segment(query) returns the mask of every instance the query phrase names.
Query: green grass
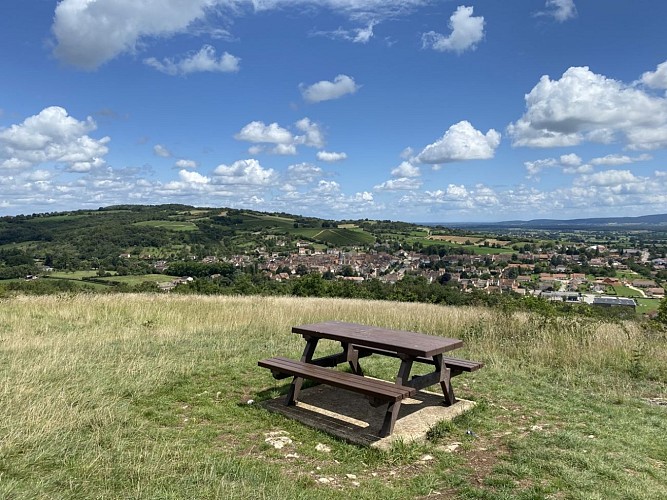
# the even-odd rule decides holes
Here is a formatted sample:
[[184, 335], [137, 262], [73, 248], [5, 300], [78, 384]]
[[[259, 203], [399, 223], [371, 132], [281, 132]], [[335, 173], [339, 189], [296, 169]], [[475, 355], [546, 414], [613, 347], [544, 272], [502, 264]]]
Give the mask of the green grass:
[[30, 223], [54, 222], [58, 221], [59, 222], [68, 221], [90, 217], [91, 217], [91, 213], [85, 213], [83, 214], [74, 214], [54, 215], [50, 215], [47, 217], [37, 217], [30, 219]]
[[143, 221], [134, 223], [135, 225], [142, 226], [156, 227], [157, 228], [166, 229], [172, 231], [195, 231], [199, 229], [194, 223], [187, 221], [158, 220], [151, 220], [149, 221]]
[[[0, 321], [0, 498], [238, 498], [333, 499], [349, 497], [364, 499], [443, 498], [496, 499], [556, 498], [655, 499], [667, 497], [667, 409], [647, 402], [667, 394], [667, 334], [649, 324], [589, 321], [578, 318], [545, 318], [520, 312], [509, 314], [484, 309], [443, 307], [424, 304], [273, 297], [217, 297], [127, 294], [123, 295], [66, 295], [1, 299]], [[299, 357], [304, 339], [289, 332], [293, 325], [335, 319], [462, 338], [466, 347], [455, 354], [486, 363], [482, 370], [453, 379], [458, 396], [478, 401], [476, 410], [433, 428], [429, 442], [399, 445], [386, 452], [357, 447], [246, 402], [261, 401], [284, 392], [288, 383], [257, 367], [257, 359], [275, 355]], [[396, 373], [396, 360], [368, 357], [363, 364], [369, 374], [389, 379]], [[266, 432], [286, 431], [293, 442], [279, 451], [265, 444]], [[454, 442], [463, 443], [453, 454], [443, 448]], [[318, 442], [331, 447], [330, 454], [315, 450]], [[330, 484], [316, 482], [319, 477], [335, 478]], [[357, 487], [345, 474], [356, 474]], [[434, 460], [419, 460], [426, 453]]]
[[629, 279], [631, 280], [636, 279], [640, 276], [638, 273], [631, 270], [618, 270], [620, 271], [616, 271], [616, 277], [620, 279], [625, 278]]
[[95, 270], [87, 270], [83, 271], [73, 271], [69, 272], [65, 271], [54, 271], [47, 274], [51, 278], [60, 278], [76, 280], [80, 280], [84, 278], [97, 277], [99, 272]]
[[97, 291], [109, 291], [112, 285], [103, 284], [95, 282], [85, 281], [80, 278], [68, 277], [53, 277], [48, 274], [39, 279], [51, 281], [56, 281], [61, 280], [75, 285], [77, 288], [85, 290], [86, 289], [91, 289]]
[[622, 286], [614, 286], [615, 294], [620, 297], [627, 297], [636, 298], [643, 297], [639, 291], [632, 289], [626, 286], [620, 285]]
[[100, 278], [101, 280], [106, 281], [122, 283], [133, 286], [138, 285], [144, 282], [165, 282], [169, 281], [173, 279], [173, 277], [162, 274], [147, 274], [145, 275], [136, 275], [116, 276]]
[[646, 314], [654, 312], [658, 310], [660, 303], [660, 299], [638, 298], [636, 299], [637, 305], [637, 314]]
[[294, 219], [277, 216], [266, 215], [242, 214], [243, 222], [243, 227], [247, 229], [274, 228], [279, 228], [288, 230], [293, 228]]
[[359, 228], [336, 228], [332, 229], [324, 228], [299, 228], [292, 231], [295, 235], [311, 238], [319, 241], [332, 244], [338, 246], [354, 246], [371, 244], [376, 240], [373, 236]]

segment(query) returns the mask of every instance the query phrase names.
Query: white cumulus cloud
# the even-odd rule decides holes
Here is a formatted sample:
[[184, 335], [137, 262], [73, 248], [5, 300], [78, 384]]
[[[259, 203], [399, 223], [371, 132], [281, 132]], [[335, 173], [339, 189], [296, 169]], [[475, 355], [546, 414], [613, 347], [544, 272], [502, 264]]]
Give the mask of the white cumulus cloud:
[[539, 15], [547, 15], [552, 16], [556, 21], [563, 22], [569, 19], [575, 18], [577, 14], [576, 6], [573, 0], [546, 0], [546, 4], [545, 6], [547, 10], [540, 12]]
[[500, 145], [501, 134], [491, 128], [485, 135], [477, 130], [467, 121], [462, 121], [451, 126], [441, 139], [425, 147], [423, 151], [417, 157], [420, 162], [430, 164], [438, 164], [465, 160], [488, 159], [493, 158], [496, 148]]
[[27, 118], [20, 124], [14, 124], [8, 128], [0, 129], [0, 169], [20, 170], [47, 163], [57, 163], [65, 165], [70, 170], [76, 172], [86, 172], [105, 164], [103, 158], [108, 152], [109, 136], [97, 140], [86, 135], [98, 127], [90, 116], [84, 121], [80, 121], [69, 115], [63, 107], [52, 106], [44, 109], [38, 114]]
[[641, 182], [642, 179], [636, 176], [628, 170], [608, 170], [608, 171], [593, 173], [595, 174], [581, 176], [575, 183], [581, 185], [604, 186], [615, 186], [620, 187], [625, 184], [633, 184]]
[[564, 173], [571, 174], [579, 174], [588, 173], [593, 170], [592, 165], [588, 164], [583, 164], [582, 158], [572, 152], [571, 154], [560, 155], [559, 159], [550, 158], [524, 162], [524, 165], [528, 173], [528, 178], [536, 178], [537, 175], [545, 169], [556, 167], [561, 168]]
[[[327, 10], [356, 22], [366, 23], [366, 27], [350, 30], [349, 35], [353, 42], [364, 43], [372, 37], [373, 27], [376, 23], [410, 12], [419, 7], [429, 4], [433, 0], [93, 0], [61, 0], [55, 10], [52, 32], [54, 36], [54, 54], [62, 61], [84, 69], [94, 69], [124, 53], [135, 53], [157, 37], [166, 38], [183, 33], [200, 34], [203, 27], [220, 17], [215, 15], [223, 12], [228, 19], [244, 15], [251, 11], [259, 12], [274, 9], [292, 9], [296, 13], [308, 13], [314, 9]], [[211, 37], [230, 36], [224, 28], [217, 27], [206, 30]], [[223, 65], [229, 69], [234, 67], [234, 61], [230, 59]], [[211, 14], [211, 22], [206, 18]]]
[[479, 42], [484, 38], [484, 28], [485, 22], [483, 16], [473, 16], [473, 7], [459, 6], [450, 18], [449, 25], [451, 32], [448, 36], [432, 31], [423, 34], [422, 39], [423, 47], [432, 49], [443, 52], [446, 51], [461, 53], [467, 50], [474, 50]]
[[311, 147], [320, 148], [324, 147], [325, 143], [324, 135], [318, 124], [313, 122], [308, 118], [304, 118], [295, 123], [296, 128], [304, 134], [295, 137], [295, 144], [302, 144]]
[[323, 175], [323, 171], [320, 167], [307, 163], [301, 163], [288, 166], [287, 175], [288, 183], [291, 185], [304, 185], [309, 184], [321, 179]]
[[[255, 143], [248, 151], [253, 155], [265, 152], [280, 155], [297, 155], [297, 146], [302, 145], [321, 149], [325, 144], [324, 134], [319, 125], [308, 118], [303, 118], [294, 124], [298, 132], [294, 133], [276, 123], [266, 124], [260, 121], [254, 121], [247, 124], [238, 133], [234, 135], [235, 139]], [[266, 148], [264, 144], [272, 144], [273, 148]]]
[[135, 51], [139, 40], [144, 37], [155, 36], [167, 36], [182, 32], [195, 20], [204, 16], [206, 9], [214, 4], [215, 0], [193, 0], [185, 2], [181, 0], [63, 0], [56, 7], [52, 30], [56, 40], [54, 52], [58, 58], [70, 64], [86, 69], [94, 69], [122, 53]]
[[345, 95], [354, 93], [361, 87], [355, 83], [354, 78], [341, 74], [335, 77], [333, 81], [329, 81], [323, 80], [309, 86], [301, 84], [300, 88], [303, 98], [308, 102], [315, 103], [330, 100], [337, 99]]
[[620, 136], [625, 139], [628, 148], [638, 150], [649, 150], [667, 146], [667, 99], [651, 96], [637, 88], [592, 72], [588, 67], [571, 67], [557, 80], [551, 80], [546, 74], [525, 98], [527, 110], [518, 121], [508, 126], [508, 133], [512, 137], [514, 146], [542, 147], [553, 147], [574, 146], [586, 141], [608, 143]]
[[249, 142], [258, 143], [287, 144], [291, 144], [294, 139], [292, 133], [288, 130], [280, 126], [276, 123], [272, 123], [268, 125], [260, 121], [253, 121], [244, 126], [238, 134], [234, 135], [235, 139]]
[[611, 154], [603, 157], [594, 158], [589, 162], [593, 165], [614, 166], [618, 166], [643, 161], [648, 161], [652, 159], [652, 156], [647, 154], [643, 154], [635, 157], [631, 157], [626, 155]]
[[652, 88], [661, 89], [667, 90], [667, 60], [657, 66], [656, 71], [652, 71], [646, 72], [642, 75], [641, 80], [644, 84]]
[[264, 169], [256, 159], [247, 159], [245, 160], [239, 160], [230, 165], [221, 164], [213, 172], [216, 184], [226, 184], [256, 186], [265, 186], [272, 185], [277, 180], [277, 175], [273, 169]]
[[166, 58], [161, 61], [153, 57], [144, 59], [144, 63], [161, 72], [171, 75], [185, 75], [197, 72], [238, 72], [240, 59], [226, 52], [217, 58], [215, 48], [209, 45], [204, 45], [199, 51], [184, 58], [178, 61], [170, 58]]
[[179, 177], [185, 182], [193, 184], [206, 184], [210, 183], [211, 179], [205, 176], [204, 176], [197, 172], [193, 172], [188, 170], [180, 170], [179, 173]]
[[198, 165], [196, 161], [192, 160], [184, 159], [180, 159], [175, 162], [175, 167], [182, 169], [196, 169]]
[[382, 183], [375, 186], [374, 185], [374, 189], [381, 191], [412, 190], [419, 189], [422, 185], [422, 181], [419, 179], [407, 177], [399, 177], [397, 178], [388, 180]]
[[343, 152], [336, 152], [318, 151], [316, 155], [318, 160], [331, 163], [332, 162], [336, 162], [341, 161], [347, 159], [347, 154]]
[[403, 161], [399, 166], [395, 168], [391, 171], [391, 175], [395, 177], [404, 177], [413, 178], [421, 176], [420, 168], [407, 161]]

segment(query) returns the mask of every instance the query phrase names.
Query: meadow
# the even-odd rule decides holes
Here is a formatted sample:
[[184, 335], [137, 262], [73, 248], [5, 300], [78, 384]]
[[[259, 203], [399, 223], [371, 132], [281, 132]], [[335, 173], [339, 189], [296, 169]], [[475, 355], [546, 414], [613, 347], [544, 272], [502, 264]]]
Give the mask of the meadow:
[[[189, 296], [144, 294], [70, 295], [0, 298], [0, 498], [319, 498], [473, 498], [477, 499], [578, 498], [658, 499], [667, 497], [667, 337], [664, 329], [650, 323], [609, 321], [424, 304], [317, 298]], [[398, 443], [388, 453], [355, 446], [262, 409], [261, 401], [285, 393], [287, 381], [274, 381], [269, 372], [257, 367], [257, 359], [275, 355], [300, 356], [303, 339], [289, 332], [293, 325], [335, 319], [461, 338], [466, 346], [455, 355], [485, 362], [485, 368], [453, 379], [458, 396], [478, 401], [474, 411], [433, 428], [426, 443]], [[396, 371], [396, 360], [368, 358], [365, 368], [371, 375], [389, 379]], [[280, 432], [292, 441], [280, 450], [265, 443], [270, 432]]]

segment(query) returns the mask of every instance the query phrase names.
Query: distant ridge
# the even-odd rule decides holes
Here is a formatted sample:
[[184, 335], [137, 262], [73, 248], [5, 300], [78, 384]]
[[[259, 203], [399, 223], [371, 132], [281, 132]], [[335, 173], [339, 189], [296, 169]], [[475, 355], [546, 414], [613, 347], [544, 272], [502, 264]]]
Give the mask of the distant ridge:
[[563, 220], [553, 219], [536, 219], [525, 221], [519, 220], [485, 223], [443, 223], [444, 226], [455, 227], [494, 228], [553, 229], [557, 230], [574, 229], [605, 230], [624, 229], [647, 229], [658, 230], [663, 229], [667, 230], [667, 214], [656, 214], [643, 216], [631, 217], [587, 218]]

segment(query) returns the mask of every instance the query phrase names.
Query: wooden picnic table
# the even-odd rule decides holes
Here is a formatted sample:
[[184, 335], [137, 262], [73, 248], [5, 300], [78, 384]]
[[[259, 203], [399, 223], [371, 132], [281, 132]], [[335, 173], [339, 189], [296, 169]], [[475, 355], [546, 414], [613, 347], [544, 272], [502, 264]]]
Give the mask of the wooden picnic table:
[[[413, 395], [419, 390], [438, 383], [443, 391], [446, 406], [456, 402], [450, 378], [465, 371], [473, 371], [481, 367], [482, 363], [446, 357], [443, 353], [462, 347], [464, 343], [458, 339], [435, 336], [416, 332], [396, 330], [337, 321], [329, 321], [292, 327], [292, 332], [302, 335], [306, 344], [300, 361], [283, 358], [272, 358], [260, 361], [259, 366], [271, 369], [276, 378], [294, 377], [287, 396], [286, 405], [296, 404], [304, 378], [361, 393], [369, 397], [371, 403], [375, 406], [388, 402], [388, 407], [379, 435], [383, 437], [391, 434], [396, 421], [402, 400]], [[375, 354], [396, 357], [401, 361], [394, 383], [365, 377], [359, 359]], [[321, 338], [340, 342], [341, 353], [315, 358], [315, 351]], [[433, 366], [433, 371], [424, 375], [409, 377], [414, 363], [425, 363]], [[345, 373], [331, 368], [347, 362], [353, 373]]]

